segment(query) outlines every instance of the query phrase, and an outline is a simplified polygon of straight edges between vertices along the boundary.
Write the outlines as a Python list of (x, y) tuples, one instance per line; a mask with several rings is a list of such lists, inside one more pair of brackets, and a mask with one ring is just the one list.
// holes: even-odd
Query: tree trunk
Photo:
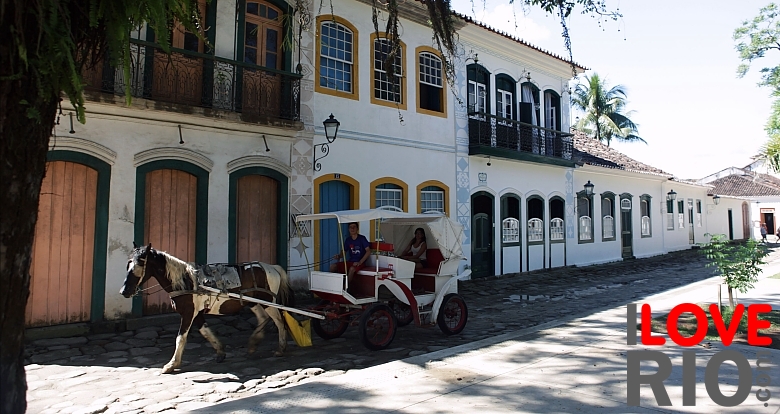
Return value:
[(731, 309), (733, 310), (735, 307), (732, 288), (730, 285), (728, 288), (729, 304)]
[[(31, 253), (38, 211), (39, 193), (45, 172), (48, 144), (55, 118), (58, 96), (40, 96), (32, 73), (33, 63), (28, 68), (10, 67), (8, 57), (18, 51), (12, 50), (11, 31), (13, 27), (14, 2), (3, 3), (7, 6), (0, 25), (0, 37), (7, 40), (0, 43), (0, 77), (6, 80), (0, 80), (0, 193), (3, 197), (2, 213), (0, 217), (0, 347), (0, 413), (23, 413), (26, 408), (26, 385), (24, 365), (24, 342), (25, 312), (29, 291)], [(37, 40), (37, 25), (29, 21), (23, 21), (24, 38), (33, 43)], [(39, 119), (31, 119), (28, 115), (37, 111)], [(8, 80), (12, 70), (15, 76)], [(27, 48), (29, 54), (35, 47)]]

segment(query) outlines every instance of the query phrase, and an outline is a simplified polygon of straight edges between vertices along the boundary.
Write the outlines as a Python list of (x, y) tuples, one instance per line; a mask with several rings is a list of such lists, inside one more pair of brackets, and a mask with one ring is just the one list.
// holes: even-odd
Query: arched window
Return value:
[(674, 209), (674, 203), (671, 199), (667, 199), (666, 204), (667, 227), (667, 230), (674, 230), (675, 228)]
[(530, 124), (540, 126), (540, 115), (539, 89), (533, 84), (529, 82), (526, 82), (521, 85), (521, 102), (519, 105), (519, 121)]
[(281, 43), (283, 38), (282, 10), (266, 2), (250, 0), (246, 2), (246, 9), (244, 25), (244, 62), (274, 69), (282, 69)]
[(425, 186), (420, 192), (420, 212), (425, 213), (431, 211), (435, 211), (444, 214), (445, 212), (445, 191), (441, 188), (437, 186)]
[(641, 225), (641, 237), (652, 237), (651, 208), (651, 196), (646, 194), (641, 196), (640, 197)]
[(520, 198), (514, 194), (508, 194), (501, 197), (502, 236), (502, 241), (503, 245), (520, 243)]
[(561, 113), (560, 96), (554, 90), (545, 90), (544, 96), (545, 120), (545, 128), (561, 131)]
[(602, 241), (611, 241), (616, 240), (615, 227), (615, 214), (614, 210), (615, 202), (615, 194), (607, 192), (601, 195), (602, 232)]
[(580, 243), (593, 241), (592, 228), (592, 212), (593, 210), (592, 195), (587, 195), (584, 190), (577, 194), (577, 206), (578, 228), (579, 235), (578, 239)]
[(418, 94), (418, 112), (441, 116), (446, 113), (446, 109), (444, 89), (444, 73), (442, 59), (435, 53), (433, 49), (421, 47), (417, 49)]
[(323, 93), (357, 99), (357, 58), (357, 41), (358, 35), (356, 29), (343, 19), (329, 15), (317, 17), (319, 28), (319, 44), (317, 50), (318, 60), (318, 75), (317, 90)]
[(512, 120), (516, 120), (516, 114), (514, 109), (516, 105), (515, 86), (514, 80), (506, 74), (501, 74), (496, 76), (496, 116), (500, 118), (504, 118)]
[(528, 221), (527, 238), (529, 244), (544, 242), (544, 202), (541, 198), (535, 197), (530, 197), (527, 201), (527, 211)]
[(476, 113), (489, 113), (490, 94), (489, 85), (490, 72), (480, 65), (476, 64), (472, 64), (467, 66), (468, 88), (468, 110), (469, 114)]
[(550, 207), (550, 215), (551, 219), (550, 224), (550, 239), (551, 243), (558, 242), (563, 242), (565, 238), (564, 216), (565, 206), (564, 200), (556, 196), (551, 199), (549, 203)]

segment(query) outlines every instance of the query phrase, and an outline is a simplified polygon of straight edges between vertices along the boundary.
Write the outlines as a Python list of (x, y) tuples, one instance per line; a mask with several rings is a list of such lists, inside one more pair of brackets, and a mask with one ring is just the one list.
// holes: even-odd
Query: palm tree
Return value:
[(576, 87), (572, 95), (572, 102), (573, 106), (583, 112), (584, 116), (576, 123), (575, 128), (593, 136), (600, 141), (605, 142), (609, 146), (612, 139), (625, 142), (641, 142), (646, 143), (646, 141), (637, 135), (637, 125), (629, 117), (633, 111), (623, 113), (626, 105), (626, 89), (621, 85), (617, 85), (609, 89), (606, 83), (596, 72), (589, 77), (584, 75), (584, 82), (580, 82)]

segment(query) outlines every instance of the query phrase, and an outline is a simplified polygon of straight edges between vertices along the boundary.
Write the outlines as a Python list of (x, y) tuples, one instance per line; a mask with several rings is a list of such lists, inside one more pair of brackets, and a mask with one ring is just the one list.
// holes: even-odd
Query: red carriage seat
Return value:
[(427, 266), (424, 268), (415, 269), (415, 274), (436, 275), (438, 272), (440, 263), (445, 260), (439, 249), (432, 249), (430, 248), (426, 250)]

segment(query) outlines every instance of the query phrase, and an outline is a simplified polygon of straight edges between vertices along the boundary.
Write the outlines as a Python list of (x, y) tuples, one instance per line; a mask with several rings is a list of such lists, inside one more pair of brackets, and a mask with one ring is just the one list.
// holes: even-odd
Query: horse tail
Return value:
[(277, 265), (271, 266), (277, 271), (280, 276), (280, 283), (279, 290), (277, 293), (278, 303), (282, 305), (289, 306), (294, 306), (294, 295), (292, 294), (291, 287), (289, 281), (289, 277), (286, 271), (281, 266)]

